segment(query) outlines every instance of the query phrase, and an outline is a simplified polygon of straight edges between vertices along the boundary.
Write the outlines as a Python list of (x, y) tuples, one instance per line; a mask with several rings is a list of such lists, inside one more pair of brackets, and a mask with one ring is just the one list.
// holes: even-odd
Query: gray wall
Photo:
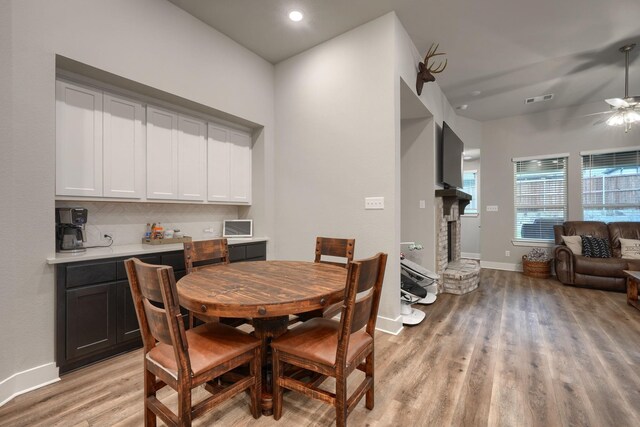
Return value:
[(0, 308), (4, 321), (0, 325), (0, 338), (4, 344), (0, 349), (0, 403), (18, 391), (55, 379), (58, 373), (54, 365), (54, 270), (44, 260), (54, 253), (55, 55), (59, 54), (100, 69), (234, 115), (264, 126), (257, 139), (256, 171), (264, 177), (254, 177), (254, 207), (244, 210), (256, 220), (256, 232), (266, 236), (274, 235), (268, 225), (273, 223), (272, 206), (264, 201), (273, 199), (271, 178), (274, 136), (273, 85), (274, 69), (272, 65), (168, 2), (152, 0), (123, 1), (71, 0), (47, 1), (25, 0), (0, 3), (1, 78), (4, 91), (0, 103), (3, 128), (2, 136), (3, 162), (0, 181), (1, 209), (3, 228), (10, 231), (11, 241), (4, 232), (0, 260), (2, 283), (0, 290)]
[[(481, 163), (481, 202), (482, 206), (481, 251), (483, 266), (511, 269), (519, 268), (521, 257), (531, 248), (512, 245), (514, 213), (513, 208), (513, 166), (511, 161), (512, 157), (520, 157), (562, 153), (570, 153), (568, 169), (568, 216), (570, 220), (582, 220), (581, 208), (580, 151), (622, 147), (640, 146), (640, 127), (636, 127), (626, 134), (622, 128), (608, 126), (604, 124), (593, 126), (598, 117), (580, 117), (586, 114), (607, 110), (605, 102), (599, 102), (570, 108), (553, 110), (545, 112), (496, 120), (483, 123)], [(485, 212), (486, 205), (498, 205), (499, 212)], [(511, 251), (511, 257), (505, 257), (505, 251)]]
[[(313, 260), (315, 236), (351, 237), (356, 239), (355, 259), (372, 256), (379, 251), (390, 252), (379, 315), (393, 320), (399, 313), (399, 289), (390, 292), (400, 270), (394, 261), (396, 210), (396, 159), (399, 155), (399, 145), (395, 146), (394, 127), (393, 15), (386, 15), (276, 65), (276, 120), (277, 135), (275, 184), (278, 213), (276, 220), (277, 258)], [(385, 210), (364, 210), (364, 199), (369, 196), (384, 196)], [(375, 67), (366, 67), (373, 62)]]

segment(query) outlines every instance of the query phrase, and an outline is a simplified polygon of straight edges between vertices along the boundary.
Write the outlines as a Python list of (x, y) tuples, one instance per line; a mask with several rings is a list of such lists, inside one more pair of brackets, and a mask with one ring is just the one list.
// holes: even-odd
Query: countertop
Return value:
[[(183, 250), (183, 243), (152, 245), (141, 244), (136, 244), (113, 246), (105, 248), (88, 248), (85, 252), (79, 253), (57, 253), (53, 256), (46, 259), (48, 264), (57, 264), (84, 261), (102, 259), (114, 257), (132, 256), (136, 255), (154, 253), (166, 252), (178, 250)], [(227, 239), (230, 246), (237, 244), (242, 244), (268, 241), (268, 238), (257, 238), (237, 239), (231, 238)]]

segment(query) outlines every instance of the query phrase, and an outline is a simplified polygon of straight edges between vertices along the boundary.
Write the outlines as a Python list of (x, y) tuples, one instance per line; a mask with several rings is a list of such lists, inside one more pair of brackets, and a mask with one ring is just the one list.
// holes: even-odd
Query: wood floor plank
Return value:
[[(626, 305), (625, 294), (566, 287), (553, 279), (531, 279), (519, 273), (483, 269), (479, 289), (465, 296), (441, 295), (432, 306), (413, 306), (427, 313), (422, 325), (404, 328), (398, 336), (376, 333), (376, 393), (374, 410), (367, 410), (361, 401), (347, 420), (351, 426), (397, 426), (634, 426), (640, 424), (640, 311)], [(0, 408), (0, 426), (143, 426), (142, 381), (142, 352), (137, 350), (64, 375), (58, 382), (17, 397)], [(255, 421), (250, 415), (248, 395), (242, 394), (221, 405), (193, 425), (200, 426), (327, 426), (335, 423), (335, 414), (329, 406), (293, 393), (285, 393), (282, 419), (277, 422), (266, 415)], [(176, 403), (175, 394), (162, 389), (158, 396), (170, 406)], [(203, 399), (207, 392), (196, 388), (193, 400)], [(329, 379), (323, 387), (330, 388), (334, 383)], [(349, 385), (351, 390), (356, 382), (352, 380)]]

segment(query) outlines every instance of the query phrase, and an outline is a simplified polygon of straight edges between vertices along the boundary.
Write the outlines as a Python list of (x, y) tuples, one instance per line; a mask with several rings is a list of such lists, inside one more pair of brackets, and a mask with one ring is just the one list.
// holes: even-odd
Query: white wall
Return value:
[[(505, 268), (518, 268), (522, 256), (529, 251), (530, 247), (517, 247), (512, 245), (514, 216), (513, 205), (513, 169), (512, 158), (550, 154), (569, 153), (568, 176), (568, 220), (582, 220), (581, 208), (580, 151), (622, 147), (640, 146), (640, 130), (639, 126), (625, 134), (624, 129), (603, 124), (595, 126), (591, 125), (600, 117), (580, 117), (585, 114), (606, 110), (606, 104), (599, 102), (575, 107), (553, 110), (535, 114), (507, 118), (483, 123), (481, 163), (481, 206), (496, 205), (500, 208), (498, 212), (483, 212), (481, 235), (481, 250), (483, 265)], [(511, 254), (510, 258), (505, 256), (507, 249)]]
[[(478, 214), (468, 214), (461, 216), (461, 256), (464, 257), (480, 259), (481, 246), (480, 243), (480, 236), (482, 212), (480, 208), (480, 203), (478, 203)], [(470, 161), (464, 161), (464, 171), (477, 171), (477, 195), (480, 195), (479, 187), (481, 181), (480, 160), (472, 160)], [(467, 149), (467, 144), (465, 140), (465, 149)], [(475, 202), (481, 202), (477, 198)]]
[(127, 1), (70, 0), (48, 1), (26, 0), (0, 3), (1, 76), (4, 88), (0, 111), (12, 110), (8, 120), (9, 132), (3, 132), (3, 162), (0, 186), (3, 229), (12, 231), (10, 242), (3, 239), (0, 260), (2, 283), (0, 290), (0, 310), (5, 320), (0, 327), (0, 340), (5, 344), (0, 349), (0, 403), (18, 391), (55, 379), (57, 372), (54, 366), (54, 281), (53, 268), (45, 264), (45, 258), (54, 252), (55, 54), (61, 55), (123, 77), (228, 113), (265, 126), (257, 137), (257, 170), (262, 176), (254, 176), (254, 207), (243, 210), (243, 214), (253, 217), (256, 223), (256, 232), (266, 236), (273, 235), (273, 205), (265, 201), (273, 199), (272, 165), (274, 138), (274, 70), (272, 65), (166, 1), (147, 0)]

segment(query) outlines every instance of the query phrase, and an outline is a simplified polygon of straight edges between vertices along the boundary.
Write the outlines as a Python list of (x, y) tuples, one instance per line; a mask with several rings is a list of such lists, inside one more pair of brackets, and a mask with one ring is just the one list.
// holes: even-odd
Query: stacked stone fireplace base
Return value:
[(474, 290), (479, 286), (479, 281), (480, 265), (476, 260), (466, 259), (460, 259), (448, 263), (447, 267), (441, 275), (442, 292), (460, 295), (465, 294)]
[(476, 289), (479, 283), (480, 264), (475, 260), (461, 258), (461, 247), (460, 240), (461, 230), (460, 215), (464, 213), (464, 207), (471, 201), (471, 196), (458, 190), (452, 189), (436, 190), (435, 204), (436, 208), (436, 225), (438, 230), (437, 247), (437, 272), (440, 276), (438, 287), (438, 293), (465, 294)]

